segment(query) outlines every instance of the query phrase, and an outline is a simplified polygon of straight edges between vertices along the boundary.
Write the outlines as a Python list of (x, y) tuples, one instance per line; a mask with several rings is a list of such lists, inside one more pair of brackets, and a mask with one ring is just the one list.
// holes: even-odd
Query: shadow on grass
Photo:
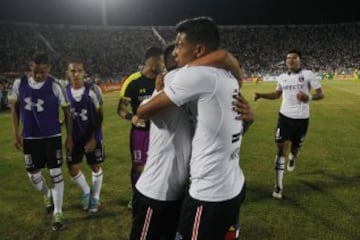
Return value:
[(317, 171), (307, 172), (303, 172), (298, 174), (299, 176), (304, 175), (309, 175), (313, 176), (318, 175), (322, 177), (326, 177), (339, 182), (350, 182), (355, 183), (356, 181), (359, 185), (360, 183), (360, 175), (350, 176), (346, 176), (342, 174), (336, 174), (322, 170), (315, 170)]
[[(272, 209), (277, 206), (288, 207), (297, 209), (303, 215), (308, 217), (333, 233), (343, 239), (359, 239), (359, 232), (358, 228), (352, 227), (349, 228), (349, 224), (355, 224), (359, 218), (359, 207), (353, 205), (353, 201), (349, 201), (341, 194), (337, 194), (332, 191), (343, 190), (348, 190), (360, 185), (360, 176), (347, 176), (339, 174), (330, 173), (320, 170), (317, 171), (298, 173), (301, 178), (307, 178), (304, 176), (313, 176), (309, 180), (299, 179), (293, 179), (284, 187), (286, 188), (282, 200), (273, 199), (271, 195), (272, 191), (272, 185), (252, 182), (247, 184), (247, 196), (245, 201), (245, 205), (250, 205), (255, 206), (259, 203), (261, 204), (268, 203), (269, 209), (276, 214), (276, 210)], [(272, 231), (265, 227), (264, 231), (268, 231), (270, 235)], [(354, 191), (354, 199), (356, 199), (355, 193), (359, 195), (359, 191)], [(309, 197), (315, 199), (310, 201)], [(326, 211), (327, 207), (332, 208)], [(316, 200), (317, 197), (320, 201)]]

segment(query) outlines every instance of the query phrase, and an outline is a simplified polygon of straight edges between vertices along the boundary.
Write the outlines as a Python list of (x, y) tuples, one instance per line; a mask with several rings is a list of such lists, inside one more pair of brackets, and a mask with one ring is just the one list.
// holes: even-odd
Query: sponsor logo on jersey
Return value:
[(32, 107), (35, 107), (37, 112), (41, 112), (44, 111), (44, 106), (43, 108), (44, 100), (40, 99), (37, 99), (37, 102), (32, 102), (30, 97), (27, 97), (24, 99), (25, 103), (25, 110), (32, 111)]
[(87, 109), (81, 109), (81, 111), (80, 112), (76, 112), (74, 108), (72, 108), (71, 111), (73, 113), (72, 116), (73, 114), (73, 119), (78, 118), (76, 117), (80, 117), (82, 121), (86, 121), (88, 120), (87, 111), (88, 113)]

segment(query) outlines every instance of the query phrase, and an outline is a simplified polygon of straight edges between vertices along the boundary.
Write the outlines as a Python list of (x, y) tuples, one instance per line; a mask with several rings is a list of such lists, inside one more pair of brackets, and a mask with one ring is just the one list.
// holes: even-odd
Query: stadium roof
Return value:
[(355, 1), (343, 0), (335, 3), (312, 0), (293, 1), (277, 0), (183, 0), (176, 1), (172, 0), (63, 0), (59, 1), (39, 0), (0, 0), (0, 20), (5, 21), (11, 21), (44, 23), (51, 24), (100, 25), (105, 23), (109, 25), (174, 25), (180, 20), (201, 15), (212, 16), (219, 25), (251, 25), (318, 24), (352, 22), (356, 22), (360, 21), (360, 15), (357, 8), (353, 5)]

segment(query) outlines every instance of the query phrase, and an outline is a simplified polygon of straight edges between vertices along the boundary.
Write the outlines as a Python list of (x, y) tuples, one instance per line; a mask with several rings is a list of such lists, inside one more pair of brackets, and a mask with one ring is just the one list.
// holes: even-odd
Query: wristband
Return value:
[(125, 119), (126, 119), (131, 121), (133, 116), (135, 115), (133, 114), (128, 112), (127, 114), (126, 112)]

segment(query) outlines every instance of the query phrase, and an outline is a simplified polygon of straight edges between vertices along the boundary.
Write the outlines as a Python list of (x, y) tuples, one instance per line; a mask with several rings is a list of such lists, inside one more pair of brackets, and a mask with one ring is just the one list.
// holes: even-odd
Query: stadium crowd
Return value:
[[(0, 27), (0, 75), (12, 72), (20, 74), (28, 69), (27, 61), (35, 51), (45, 51), (52, 56), (52, 73), (60, 79), (65, 77), (66, 60), (74, 56), (83, 59), (88, 71), (89, 76), (97, 76), (103, 81), (118, 81), (132, 72), (138, 69), (138, 65), (141, 61), (146, 47), (156, 45), (161, 46), (163, 41), (168, 42), (174, 39), (174, 26), (159, 26), (155, 27), (145, 26), (126, 27), (122, 26), (80, 26), (58, 25), (45, 25), (25, 23), (15, 23), (1, 22)], [(352, 74), (354, 68), (359, 67), (360, 51), (360, 23), (345, 23), (341, 24), (313, 25), (221, 26), (222, 46), (230, 51), (239, 59), (247, 76), (268, 74), (277, 75), (282, 71), (284, 66), (284, 59), (281, 58), (287, 50), (293, 48), (300, 49), (305, 57), (304, 66), (315, 71), (330, 72), (337, 71)]]

